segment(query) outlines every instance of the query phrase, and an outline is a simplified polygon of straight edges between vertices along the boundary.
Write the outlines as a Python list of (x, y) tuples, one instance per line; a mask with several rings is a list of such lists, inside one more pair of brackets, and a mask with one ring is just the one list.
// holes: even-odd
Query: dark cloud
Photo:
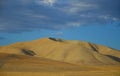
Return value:
[(45, 29), (58, 30), (67, 28), (74, 27), (82, 25), (103, 24), (109, 23), (112, 22), (120, 22), (120, 14), (119, 16), (120, 10), (119, 11), (120, 5), (120, 0), (65, 0), (67, 1), (61, 0), (1, 0), (0, 5), (0, 31), (3, 32), (19, 33), (20, 32), (37, 30), (41, 29)]

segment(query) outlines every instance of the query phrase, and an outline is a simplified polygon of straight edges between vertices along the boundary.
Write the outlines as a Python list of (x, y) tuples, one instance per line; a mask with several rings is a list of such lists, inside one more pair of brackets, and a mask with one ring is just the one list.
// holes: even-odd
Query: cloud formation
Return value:
[(55, 4), (57, 0), (36, 0), (36, 3), (43, 5), (53, 6), (54, 4), (54, 2)]
[(31, 31), (35, 30), (44, 29), (59, 30), (72, 27), (78, 27), (84, 25), (101, 24), (105, 24), (113, 22), (120, 22), (120, 9), (119, 11), (120, 5), (120, 0), (1, 0), (0, 5), (0, 32), (12, 32), (17, 33), (27, 31)]

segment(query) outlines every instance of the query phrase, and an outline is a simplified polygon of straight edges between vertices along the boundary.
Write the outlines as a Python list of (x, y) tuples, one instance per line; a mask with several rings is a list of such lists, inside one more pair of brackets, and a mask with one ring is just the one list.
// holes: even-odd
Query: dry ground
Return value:
[(1, 56), (0, 54), (0, 58), (2, 58), (0, 62), (1, 63), (0, 72), (0, 76), (120, 76), (120, 66), (118, 65), (99, 65), (99, 66), (97, 65), (91, 66), (77, 65), (63, 62), (57, 61), (52, 60), (43, 58), (32, 57), (21, 55), (2, 54)]

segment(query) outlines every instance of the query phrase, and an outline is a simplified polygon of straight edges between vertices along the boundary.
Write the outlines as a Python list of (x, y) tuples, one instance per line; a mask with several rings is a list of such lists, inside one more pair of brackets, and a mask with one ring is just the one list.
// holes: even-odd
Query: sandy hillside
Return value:
[(51, 38), (42, 38), (44, 39), (33, 40), (35, 41), (24, 42), (20, 42), (6, 46), (0, 47), (0, 76), (15, 76), (19, 74), (21, 76), (21, 72), (23, 76), (40, 76), (38, 75), (47, 76), (80, 76), (104, 76), (120, 76), (120, 53), (119, 51), (112, 48), (87, 42), (74, 40), (66, 40)]
[(13, 44), (6, 46), (0, 48), (0, 52), (3, 53), (18, 54), (23, 55), (27, 55), (22, 51), (25, 50), (32, 51), (36, 54), (34, 56), (38, 57), (42, 57), (50, 59), (64, 62), (68, 62), (69, 63), (82, 65), (86, 64), (91, 65), (89, 64), (94, 65), (99, 65), (108, 64), (106, 65), (111, 64), (119, 64), (120, 58), (120, 52), (114, 49), (99, 45), (93, 44), (88, 42), (76, 41), (70, 41), (65, 40), (59, 41), (48, 38), (45, 38), (41, 39), (28, 42), (22, 42)]
[(89, 65), (85, 66), (86, 65), (82, 66), (76, 65), (68, 63), (52, 60), (44, 58), (38, 57), (33, 57), (22, 55), (12, 54), (0, 53), (0, 76), (22, 76), (20, 75), (25, 76), (119, 76), (120, 74), (120, 66), (118, 65), (101, 65), (97, 66), (99, 65), (87, 66)]

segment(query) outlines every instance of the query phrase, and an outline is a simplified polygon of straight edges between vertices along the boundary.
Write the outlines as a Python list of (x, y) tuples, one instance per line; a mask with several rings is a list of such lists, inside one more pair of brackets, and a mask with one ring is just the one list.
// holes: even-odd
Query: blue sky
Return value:
[(120, 5), (120, 0), (1, 0), (0, 3), (0, 46), (5, 45), (17, 42), (23, 41), (27, 41), (46, 37), (54, 37), (66, 39), (87, 41), (99, 44), (104, 45), (118, 49), (120, 49), (120, 23), (120, 9), (119, 11)]

